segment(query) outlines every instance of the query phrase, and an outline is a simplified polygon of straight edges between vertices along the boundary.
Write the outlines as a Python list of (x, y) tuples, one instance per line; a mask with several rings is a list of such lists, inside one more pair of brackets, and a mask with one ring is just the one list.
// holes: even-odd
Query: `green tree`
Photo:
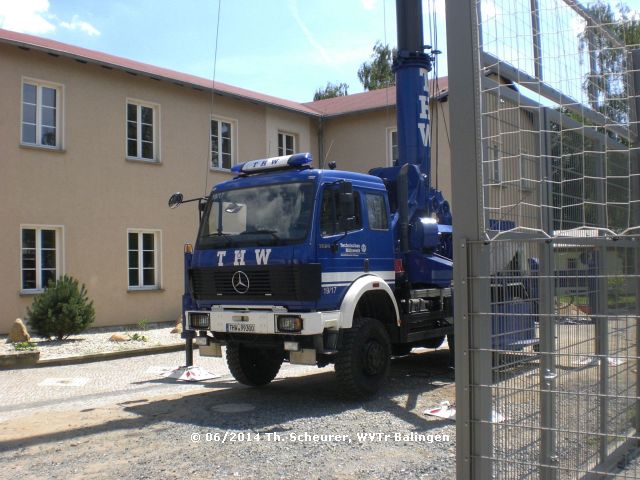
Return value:
[(627, 121), (629, 113), (628, 90), (628, 71), (632, 70), (628, 63), (628, 50), (619, 46), (612, 40), (611, 36), (617, 37), (621, 43), (627, 46), (637, 46), (640, 42), (640, 20), (632, 16), (629, 7), (620, 2), (617, 14), (609, 3), (599, 0), (586, 10), (603, 28), (588, 26), (580, 39), (581, 49), (589, 53), (592, 75), (586, 80), (585, 85), (592, 108), (604, 114), (614, 121), (623, 123)]
[(359, 69), (357, 75), (365, 90), (374, 90), (387, 87), (395, 84), (395, 75), (393, 71), (393, 58), (396, 53), (396, 49), (390, 49), (389, 45), (384, 45), (379, 41), (373, 46), (373, 53), (369, 62), (364, 62)]
[(35, 297), (31, 307), (27, 308), (28, 323), (38, 335), (48, 338), (55, 336), (59, 340), (66, 338), (70, 335), (79, 333), (86, 329), (95, 319), (95, 312), (93, 306), (93, 302), (88, 299), (87, 292), (84, 285), (80, 287), (78, 281), (66, 275), (56, 281), (51, 280), (43, 293)]
[(316, 101), (331, 98), (348, 95), (348, 91), (349, 85), (345, 83), (337, 83), (327, 82), (327, 86), (323, 88), (318, 88), (315, 93), (313, 100)]

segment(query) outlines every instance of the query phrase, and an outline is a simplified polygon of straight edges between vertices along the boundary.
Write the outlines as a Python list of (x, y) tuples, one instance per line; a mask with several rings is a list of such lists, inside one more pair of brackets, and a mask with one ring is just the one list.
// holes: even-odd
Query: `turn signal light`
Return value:
[(277, 330), (281, 332), (301, 332), (303, 326), (303, 322), (302, 318), (298, 316), (286, 315), (278, 315), (277, 318)]
[(395, 273), (404, 273), (404, 271), (402, 259), (395, 259), (394, 266)]

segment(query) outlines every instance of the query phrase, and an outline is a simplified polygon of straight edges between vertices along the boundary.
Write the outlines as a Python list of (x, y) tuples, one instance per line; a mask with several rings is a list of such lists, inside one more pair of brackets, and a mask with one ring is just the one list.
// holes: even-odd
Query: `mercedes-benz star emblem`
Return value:
[(236, 271), (232, 278), (232, 285), (235, 291), (240, 294), (244, 294), (248, 292), (250, 283), (247, 274), (242, 271)]

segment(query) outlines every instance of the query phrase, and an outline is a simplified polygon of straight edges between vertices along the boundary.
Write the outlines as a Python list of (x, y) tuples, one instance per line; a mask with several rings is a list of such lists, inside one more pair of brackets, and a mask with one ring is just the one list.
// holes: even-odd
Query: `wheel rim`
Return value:
[(374, 375), (382, 373), (384, 371), (386, 363), (386, 353), (382, 344), (374, 340), (370, 340), (364, 345), (363, 354), (363, 368), (365, 373), (369, 375)]

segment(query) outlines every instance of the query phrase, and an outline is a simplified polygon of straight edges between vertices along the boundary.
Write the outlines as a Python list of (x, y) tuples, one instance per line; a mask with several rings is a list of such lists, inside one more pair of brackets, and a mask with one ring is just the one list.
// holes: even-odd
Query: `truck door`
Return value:
[[(353, 281), (369, 272), (377, 272), (380, 265), (376, 258), (377, 251), (381, 247), (392, 253), (392, 245), (381, 242), (384, 246), (378, 244), (379, 232), (373, 232), (368, 227), (365, 198), (365, 191), (353, 189), (352, 198), (353, 206), (351, 219), (345, 218), (344, 203), (340, 190), (336, 185), (329, 184), (324, 186), (321, 198), (316, 244), (317, 248), (317, 257), (322, 266), (322, 296), (319, 308), (330, 309), (337, 309), (346, 291)], [(393, 258), (388, 261), (393, 279)], [(387, 230), (385, 239), (390, 238)]]

